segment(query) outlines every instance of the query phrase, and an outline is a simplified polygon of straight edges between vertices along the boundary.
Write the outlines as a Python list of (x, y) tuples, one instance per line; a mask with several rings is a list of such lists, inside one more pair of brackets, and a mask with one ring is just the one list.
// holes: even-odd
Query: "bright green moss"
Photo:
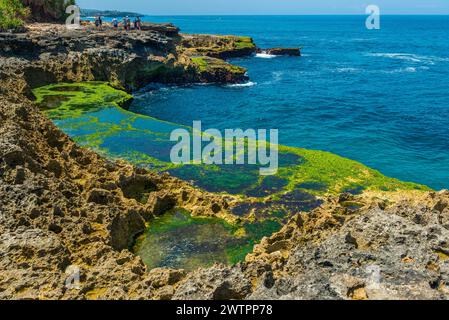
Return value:
[(279, 169), (279, 175), (289, 177), (290, 182), (289, 189), (295, 189), (300, 183), (311, 182), (315, 182), (328, 187), (324, 190), (320, 188), (316, 189), (312, 187), (306, 191), (314, 194), (333, 193), (339, 193), (354, 189), (367, 190), (392, 191), (403, 190), (431, 190), (427, 187), (416, 183), (405, 182), (392, 178), (386, 177), (379, 172), (368, 167), (360, 163), (328, 152), (280, 146), (280, 151), (285, 151), (297, 154), (303, 158), (304, 162), (300, 165), (293, 167), (284, 167)]
[[(175, 165), (170, 162), (169, 153), (174, 144), (169, 138), (171, 130), (182, 127), (191, 131), (190, 128), (124, 110), (120, 107), (133, 97), (122, 91), (114, 89), (104, 82), (84, 83), (51, 85), (33, 90), (41, 109), (63, 130), (82, 146), (90, 148), (109, 158), (116, 159), (120, 158), (154, 171), (168, 171), (173, 175), (189, 181), (206, 190), (261, 198), (270, 196), (271, 208), (262, 202), (248, 204), (244, 202), (238, 210), (232, 209), (233, 214), (240, 216), (242, 222), (231, 225), (221, 219), (194, 217), (181, 210), (166, 214), (150, 222), (147, 232), (139, 238), (134, 249), (149, 267), (167, 267), (193, 269), (210, 265), (216, 262), (231, 264), (241, 261), (263, 237), (278, 231), (292, 213), (310, 210), (321, 203), (312, 195), (319, 196), (349, 191), (358, 192), (365, 190), (430, 190), (426, 186), (390, 178), (357, 162), (331, 153), (284, 146), (279, 146), (279, 170), (276, 176), (260, 177), (258, 165)], [(128, 196), (144, 203), (150, 190), (146, 185), (134, 190), (127, 190)], [(193, 60), (200, 66), (208, 68), (208, 58), (200, 57)], [(259, 211), (252, 217), (248, 216), (252, 206)], [(349, 208), (357, 208), (357, 203), (346, 203)], [(249, 145), (246, 139), (244, 145)]]
[(203, 56), (205, 57), (197, 57), (191, 58), (192, 62), (198, 67), (200, 71), (205, 71), (209, 68), (208, 67), (207, 57)]
[(222, 69), (228, 71), (232, 73), (242, 74), (246, 72), (246, 69), (242, 67), (233, 65), (228, 63), (222, 59), (214, 58), (206, 56), (202, 56), (196, 57), (191, 58), (192, 62), (197, 66), (200, 72), (212, 72), (215, 70)]
[(36, 102), (45, 112), (51, 119), (70, 119), (76, 117), (80, 117), (88, 111), (92, 112), (108, 106), (113, 107), (119, 107), (123, 105), (134, 98), (132, 96), (123, 91), (114, 89), (105, 82), (86, 82), (82, 83), (72, 83), (60, 85), (50, 85), (32, 90), (36, 98)]
[(183, 268), (189, 270), (199, 267), (209, 266), (216, 262), (220, 262), (228, 264), (233, 264), (244, 260), (245, 256), (252, 251), (254, 244), (258, 243), (262, 237), (270, 235), (280, 229), (280, 223), (273, 220), (266, 220), (243, 226), (244, 230), (243, 234), (238, 235), (239, 225), (232, 225), (220, 219), (215, 218), (193, 217), (186, 210), (175, 209), (159, 217), (155, 218), (150, 222), (146, 231), (137, 241), (133, 249), (150, 268), (161, 267)]
[[(369, 168), (360, 163), (328, 152), (289, 147), (279, 145), (279, 169), (276, 177), (261, 177), (256, 165), (212, 165), (208, 166), (195, 164), (182, 166), (172, 164), (169, 156), (170, 148), (175, 144), (168, 139), (171, 131), (182, 126), (158, 120), (150, 117), (129, 112), (119, 107), (131, 99), (130, 95), (122, 91), (114, 89), (104, 82), (90, 82), (86, 83), (52, 85), (33, 90), (38, 103), (47, 115), (79, 144), (93, 149), (107, 157), (124, 159), (134, 164), (156, 171), (168, 171), (175, 176), (191, 181), (203, 189), (214, 192), (224, 192), (261, 197), (269, 195), (276, 197), (286, 192), (299, 189), (314, 195), (336, 194), (343, 192), (360, 192), (364, 190), (394, 191), (399, 190), (430, 190), (419, 184), (404, 182), (384, 176), (379, 172)], [(191, 59), (202, 68), (209, 68), (209, 57), (199, 57)]]
[(143, 236), (139, 238), (135, 245), (134, 250), (150, 268), (161, 267), (184, 268), (182, 269), (192, 270), (198, 267), (209, 266), (216, 262), (226, 263), (232, 263), (232, 257), (228, 256), (227, 247), (239, 246), (247, 244), (248, 239), (239, 239), (234, 236), (236, 227), (231, 225), (220, 219), (214, 218), (209, 218), (193, 217), (186, 211), (180, 209), (176, 209), (150, 221), (148, 229)]
[(240, 36), (242, 37), (238, 37), (235, 43), (235, 47), (238, 49), (255, 49), (256, 47), (255, 43), (253, 42), (252, 38), (248, 37)]

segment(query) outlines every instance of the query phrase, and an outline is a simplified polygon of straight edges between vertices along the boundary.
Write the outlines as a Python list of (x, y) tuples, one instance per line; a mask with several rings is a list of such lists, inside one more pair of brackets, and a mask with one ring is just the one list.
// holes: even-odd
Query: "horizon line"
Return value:
[[(282, 14), (283, 13), (273, 14), (226, 14), (228, 13), (220, 14), (158, 14), (153, 14), (122, 10), (108, 9), (81, 8), (81, 10), (87, 10), (108, 11), (115, 12), (132, 13), (139, 14), (145, 16), (368, 16), (368, 14), (360, 13), (304, 13), (292, 14), (288, 13)], [(382, 16), (449, 16), (449, 13), (381, 13)]]

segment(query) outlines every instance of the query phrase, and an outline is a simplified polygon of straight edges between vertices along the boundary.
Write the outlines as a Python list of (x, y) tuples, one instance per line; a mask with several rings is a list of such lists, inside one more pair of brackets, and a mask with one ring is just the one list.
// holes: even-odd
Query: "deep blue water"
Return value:
[(437, 189), (449, 187), (449, 16), (382, 16), (381, 30), (365, 30), (365, 16), (249, 16), (197, 17), (146, 17), (150, 21), (174, 23), (187, 33), (210, 33), (244, 35), (252, 36), (260, 47), (277, 47), (302, 46), (303, 57), (289, 57), (264, 58), (252, 57), (231, 60), (232, 62), (246, 67), (252, 83), (245, 86), (202, 86), (172, 87), (139, 92), (131, 110), (185, 125), (191, 125), (193, 120), (201, 120), (204, 128), (275, 128), (279, 129), (280, 144), (329, 151), (359, 161), (391, 177), (422, 183)]

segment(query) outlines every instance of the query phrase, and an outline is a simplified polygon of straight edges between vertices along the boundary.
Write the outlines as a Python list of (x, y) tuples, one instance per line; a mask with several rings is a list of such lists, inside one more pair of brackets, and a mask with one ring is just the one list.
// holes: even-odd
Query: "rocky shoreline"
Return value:
[[(86, 149), (79, 147), (42, 114), (32, 100), (32, 88), (56, 82), (109, 81), (114, 87), (132, 91), (152, 81), (171, 83), (211, 82), (232, 83), (247, 81), (246, 69), (228, 63), (222, 59), (251, 54), (257, 50), (252, 40), (246, 37), (195, 35), (181, 35), (173, 25), (146, 25), (143, 32), (122, 32), (86, 30), (65, 30), (63, 26), (34, 24), (26, 34), (0, 34), (0, 244), (0, 299), (418, 299), (447, 299), (449, 295), (449, 193), (413, 191), (383, 192), (366, 192), (357, 196), (347, 194), (325, 197), (320, 207), (308, 213), (297, 213), (282, 230), (263, 240), (243, 262), (233, 266), (218, 265), (190, 272), (166, 269), (147, 270), (141, 259), (128, 250), (130, 241), (145, 228), (145, 222), (175, 206), (183, 207), (196, 215), (212, 215), (231, 220), (230, 208), (238, 202), (236, 198), (202, 191), (185, 182), (165, 174), (152, 173), (121, 161), (111, 162)], [(80, 268), (80, 287), (70, 289), (65, 286), (69, 266)], [(136, 199), (148, 193), (148, 203), (142, 204)], [(372, 271), (379, 273), (380, 283), (373, 282)], [(358, 203), (352, 207), (346, 203)]]

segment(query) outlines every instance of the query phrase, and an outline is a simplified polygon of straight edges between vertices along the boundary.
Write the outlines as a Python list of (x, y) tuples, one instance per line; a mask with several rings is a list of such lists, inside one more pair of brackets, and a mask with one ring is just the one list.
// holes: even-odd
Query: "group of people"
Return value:
[[(123, 18), (122, 23), (123, 29), (127, 31), (134, 29), (135, 30), (141, 30), (142, 26), (142, 23), (140, 17), (135, 17), (133, 21), (133, 28), (131, 25), (131, 19), (127, 16)], [(102, 16), (99, 16), (95, 17), (95, 27), (101, 29), (102, 27), (103, 21), (101, 17)], [(119, 22), (117, 18), (113, 18), (112, 22), (112, 26), (117, 30), (119, 27)]]
[[(124, 30), (128, 31), (132, 29), (137, 30), (141, 30), (141, 21), (140, 17), (135, 17), (133, 21), (133, 29), (131, 26), (131, 19), (127, 16), (128, 17), (124, 17), (122, 21), (122, 25)], [(118, 29), (119, 25), (119, 23), (117, 19), (115, 17), (112, 21), (112, 24), (115, 29)]]

